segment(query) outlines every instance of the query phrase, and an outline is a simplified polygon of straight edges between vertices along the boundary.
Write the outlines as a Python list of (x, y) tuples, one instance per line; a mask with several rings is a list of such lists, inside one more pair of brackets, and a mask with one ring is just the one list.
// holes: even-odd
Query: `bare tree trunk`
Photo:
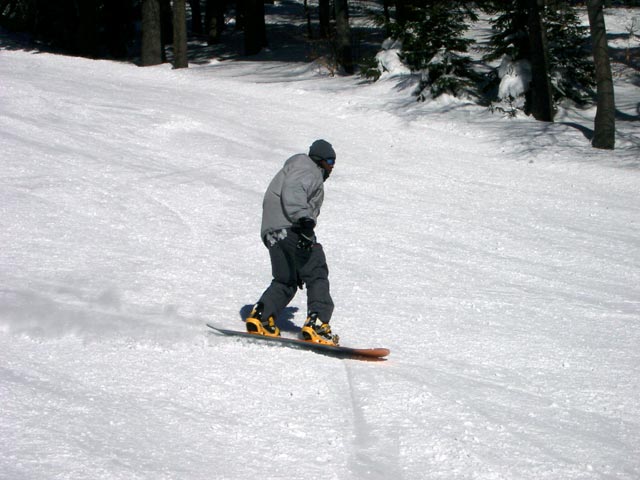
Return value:
[(162, 62), (167, 62), (166, 49), (164, 48), (166, 45), (173, 44), (173, 17), (171, 4), (171, 0), (159, 0), (160, 5), (161, 25)]
[(175, 69), (188, 67), (187, 48), (186, 14), (186, 10), (185, 0), (173, 0), (173, 47), (174, 59), (173, 66)]
[(75, 10), (77, 17), (77, 25), (75, 33), (74, 43), (79, 54), (84, 56), (93, 57), (97, 55), (99, 50), (98, 27), (98, 5), (94, 2), (85, 2), (76, 3)]
[(160, 10), (160, 6), (158, 0), (143, 0), (142, 5), (142, 35), (141, 62), (142, 66), (148, 66), (162, 63), (161, 21)]
[(529, 16), (529, 36), (531, 53), (532, 81), (530, 96), (530, 104), (529, 108), (531, 113), (536, 120), (543, 121), (552, 122), (554, 117), (552, 90), (549, 71), (548, 48), (545, 29), (542, 19), (542, 11), (544, 7), (544, 0), (529, 0), (528, 4)]
[(192, 30), (193, 34), (198, 35), (202, 34), (203, 32), (202, 16), (202, 12), (200, 0), (189, 0), (189, 4), (191, 8), (192, 18)]
[(109, 55), (115, 58), (126, 58), (128, 54), (128, 41), (133, 32), (134, 18), (134, 6), (127, 0), (112, 0), (108, 2), (104, 2), (103, 11), (105, 22), (106, 45)]
[(246, 9), (245, 15), (244, 35), (245, 55), (253, 55), (258, 53), (267, 45), (266, 36), (266, 30), (264, 4), (264, 0), (245, 0)]
[(319, 0), (319, 16), (320, 34), (320, 38), (327, 39), (330, 35), (330, 17), (331, 15), (330, 0)]
[[(205, 20), (207, 39), (209, 46), (220, 42), (222, 32), (224, 28), (224, 19), (226, 7), (226, 0), (207, 0), (205, 14)], [(241, 8), (241, 2), (237, 1), (237, 13)]]
[(613, 150), (615, 146), (615, 102), (614, 89), (610, 64), (602, 0), (587, 0), (587, 6), (591, 33), (596, 74), (597, 92), (597, 109), (594, 126), (594, 136), (592, 142), (593, 147)]
[(236, 0), (236, 14), (235, 31), (241, 31), (244, 29), (246, 13), (248, 0)]
[(313, 38), (313, 33), (311, 23), (311, 18), (310, 11), (308, 3), (308, 0), (304, 0), (304, 12), (306, 20), (307, 28), (307, 35), (309, 39)]
[(336, 37), (337, 59), (338, 63), (344, 70), (348, 74), (354, 74), (354, 69), (352, 55), (351, 32), (349, 23), (348, 4), (348, 0), (335, 0), (336, 30)]

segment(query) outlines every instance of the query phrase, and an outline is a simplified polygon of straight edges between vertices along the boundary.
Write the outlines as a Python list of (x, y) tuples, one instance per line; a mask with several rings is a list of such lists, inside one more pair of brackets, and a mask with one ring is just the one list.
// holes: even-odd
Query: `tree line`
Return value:
[[(592, 143), (595, 148), (613, 149), (615, 142), (615, 106), (613, 85), (604, 19), (604, 0), (586, 0), (590, 28), (581, 27), (574, 1), (564, 0), (479, 0), (472, 2), (461, 0), (399, 0), (402, 5), (396, 5), (396, 18), (384, 20), (391, 35), (402, 42), (401, 58), (413, 71), (422, 72), (422, 78), (416, 94), (419, 99), (448, 93), (456, 96), (467, 93), (475, 94), (495, 88), (497, 81), (495, 69), (488, 75), (480, 76), (468, 52), (473, 41), (465, 36), (469, 22), (478, 20), (477, 12), (482, 11), (491, 15), (492, 33), (489, 51), (484, 60), (507, 59), (514, 64), (524, 61), (530, 81), (524, 96), (523, 110), (538, 120), (552, 122), (558, 102), (567, 98), (579, 103), (585, 103), (595, 96), (597, 100), (597, 112)], [(373, 64), (373, 76), (377, 76), (379, 68)]]
[[(265, 2), (272, 4), (273, 0), (27, 0), (0, 0), (0, 26), (15, 32), (25, 32), (33, 36), (36, 41), (71, 54), (96, 58), (109, 58), (125, 60), (139, 59), (142, 66), (166, 62), (164, 47), (171, 44), (176, 48), (185, 48), (187, 31), (192, 35), (205, 39), (210, 44), (216, 44), (222, 41), (222, 34), (228, 27), (228, 19), (233, 18), (233, 29), (244, 34), (244, 55), (258, 54), (268, 43), (265, 19)], [(320, 38), (331, 38), (336, 40), (340, 53), (340, 59), (346, 73), (353, 73), (353, 63), (350, 57), (350, 37), (348, 0), (318, 0)], [(304, 0), (305, 11), (309, 14), (308, 2)], [(187, 10), (190, 20), (187, 26)]]
[[(573, 0), (378, 0), (379, 4), (378, 26), (387, 35), (401, 42), (401, 59), (412, 71), (421, 72), (421, 80), (416, 95), (419, 99), (449, 93), (453, 95), (472, 94), (488, 96), (499, 80), (494, 70), (487, 74), (479, 74), (477, 66), (468, 54), (472, 41), (464, 35), (480, 11), (491, 15), (493, 34), (485, 61), (508, 58), (515, 65), (524, 62), (530, 74), (530, 82), (521, 109), (540, 121), (553, 121), (557, 103), (566, 97), (579, 103), (596, 99), (598, 107), (592, 144), (598, 148), (614, 148), (615, 128), (614, 95), (603, 14), (604, 0), (586, 0), (590, 28), (581, 27)], [(188, 67), (188, 32), (213, 44), (223, 41), (223, 32), (229, 27), (243, 34), (244, 55), (258, 54), (269, 43), (265, 19), (265, 2), (270, 0), (0, 0), (0, 25), (10, 30), (29, 33), (38, 41), (72, 54), (97, 58), (135, 59), (142, 67), (167, 62), (165, 46), (170, 44), (174, 68)], [(354, 61), (348, 0), (317, 0), (313, 21), (318, 25), (317, 35), (330, 43), (336, 67), (345, 74), (359, 73), (374, 79), (379, 75), (381, 66), (373, 61)], [(312, 20), (308, 0), (303, 0), (310, 36)], [(233, 27), (229, 26), (229, 18), (234, 18)], [(636, 4), (639, 0), (630, 0), (626, 3)]]

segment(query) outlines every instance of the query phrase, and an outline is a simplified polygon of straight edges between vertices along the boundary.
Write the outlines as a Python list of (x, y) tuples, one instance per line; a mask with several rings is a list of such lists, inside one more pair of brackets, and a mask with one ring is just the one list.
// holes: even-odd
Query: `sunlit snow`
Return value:
[[(366, 86), (358, 77), (330, 77), (315, 64), (250, 61), (216, 61), (182, 71), (8, 49), (0, 51), (0, 479), (404, 479), (563, 480), (640, 478), (640, 153), (637, 71), (618, 67), (615, 78), (618, 113), (616, 151), (599, 151), (588, 144), (595, 110), (561, 109), (554, 124), (507, 118), (450, 97), (418, 104), (397, 75)], [(316, 138), (329, 139), (339, 154), (316, 231), (327, 253), (336, 308), (332, 325), (345, 345), (387, 347), (392, 351), (387, 363), (366, 363), (209, 335), (205, 322), (242, 330), (241, 316), (271, 280), (267, 253), (259, 238), (261, 202), (266, 186), (288, 156), (305, 151)], [(304, 290), (278, 320), (287, 335), (296, 335), (305, 315)], [(610, 32), (622, 32), (623, 17), (608, 18)]]

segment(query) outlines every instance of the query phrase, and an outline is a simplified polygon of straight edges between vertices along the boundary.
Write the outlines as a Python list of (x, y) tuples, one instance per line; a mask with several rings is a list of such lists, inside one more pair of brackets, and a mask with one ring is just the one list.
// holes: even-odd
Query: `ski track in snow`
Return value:
[[(350, 78), (320, 78), (315, 66), (254, 62), (225, 62), (178, 71), (4, 50), (0, 64), (0, 246), (0, 452), (0, 478), (147, 479), (434, 479), (531, 480), (634, 479), (640, 478), (640, 352), (640, 224), (639, 140), (633, 122), (619, 122), (619, 148), (614, 152), (593, 151), (580, 132), (566, 125), (594, 112), (561, 111), (565, 124), (542, 125), (526, 120), (506, 121), (450, 99), (417, 105), (391, 80), (364, 87)], [(389, 362), (355, 362), (207, 334), (205, 321), (239, 329), (242, 310), (260, 295), (270, 276), (267, 254), (257, 238), (263, 189), (285, 159), (319, 137), (327, 137), (339, 153), (338, 166), (329, 182), (317, 233), (328, 254), (336, 313), (332, 323), (345, 344), (390, 347)], [(300, 292), (282, 320), (292, 334), (306, 312), (304, 292)], [(628, 113), (637, 103), (637, 88), (628, 83), (619, 89), (619, 108)]]
[(402, 465), (403, 461), (399, 449), (399, 437), (390, 429), (380, 429), (377, 418), (368, 418), (368, 412), (370, 408), (366, 393), (375, 387), (370, 384), (364, 388), (357, 383), (356, 378), (359, 374), (346, 362), (345, 369), (346, 382), (349, 392), (344, 396), (350, 399), (351, 405), (353, 428), (353, 444), (348, 463), (349, 470), (353, 473), (356, 478), (361, 477), (373, 479), (381, 479), (392, 478), (400, 480), (404, 478)]

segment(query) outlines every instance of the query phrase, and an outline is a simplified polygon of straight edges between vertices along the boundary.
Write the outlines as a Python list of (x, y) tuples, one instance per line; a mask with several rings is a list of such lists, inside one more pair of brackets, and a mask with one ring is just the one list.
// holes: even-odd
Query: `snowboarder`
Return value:
[(298, 287), (307, 286), (307, 317), (301, 333), (305, 340), (321, 343), (338, 345), (338, 336), (332, 333), (329, 324), (334, 307), (330, 292), (326, 259), (322, 246), (317, 241), (314, 231), (324, 196), (324, 183), (329, 177), (335, 165), (336, 154), (330, 143), (322, 139), (314, 141), (307, 154), (297, 154), (289, 158), (270, 183), (263, 199), (261, 237), (269, 252), (273, 278), (271, 283), (254, 306), (246, 322), (247, 332), (270, 336), (280, 336), (280, 331), (276, 324), (276, 314), (289, 304), (295, 295)]

